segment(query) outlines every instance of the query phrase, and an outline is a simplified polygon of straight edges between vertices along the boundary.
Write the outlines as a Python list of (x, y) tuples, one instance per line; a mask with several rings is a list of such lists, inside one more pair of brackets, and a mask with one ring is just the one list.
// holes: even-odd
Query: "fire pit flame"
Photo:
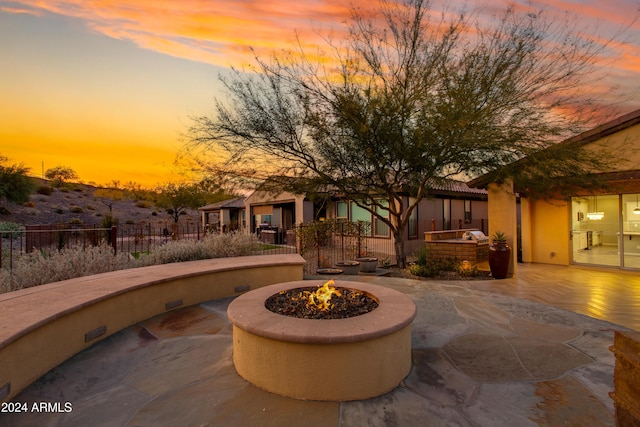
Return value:
[(328, 280), (330, 281), (325, 282), (323, 286), (319, 287), (315, 292), (311, 292), (307, 291), (308, 297), (307, 305), (315, 308), (321, 311), (325, 311), (330, 310), (333, 306), (331, 299), (334, 294), (339, 297), (343, 295), (339, 290), (334, 287), (335, 283), (333, 280)]

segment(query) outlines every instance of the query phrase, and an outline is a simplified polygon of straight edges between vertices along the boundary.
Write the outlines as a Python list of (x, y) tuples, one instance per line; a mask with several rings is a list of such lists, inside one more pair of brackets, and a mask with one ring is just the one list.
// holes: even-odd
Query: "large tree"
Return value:
[[(268, 178), (275, 191), (311, 192), (336, 191), (364, 208), (388, 225), (395, 240), (396, 259), (400, 267), (406, 264), (404, 237), (409, 218), (419, 201), (429, 195), (430, 187), (451, 177), (474, 176), (495, 170), (525, 157), (538, 158), (522, 176), (531, 185), (557, 183), (560, 175), (580, 181), (589, 168), (603, 166), (604, 158), (576, 147), (556, 150), (552, 156), (539, 154), (560, 140), (581, 130), (589, 104), (584, 88), (604, 46), (582, 37), (563, 21), (559, 24), (547, 19), (542, 11), (519, 14), (511, 7), (487, 25), (464, 15), (434, 19), (425, 0), (387, 1), (374, 14), (353, 9), (347, 41), (338, 44), (326, 37), (328, 49), (310, 54), (304, 51), (277, 53), (267, 60), (256, 57), (256, 65), (251, 71), (234, 69), (231, 77), (221, 77), (229, 96), (216, 100), (214, 117), (194, 117), (188, 149), (215, 159), (215, 173), (258, 180)], [(518, 180), (518, 168), (508, 172)], [(541, 181), (535, 177), (554, 177)]]

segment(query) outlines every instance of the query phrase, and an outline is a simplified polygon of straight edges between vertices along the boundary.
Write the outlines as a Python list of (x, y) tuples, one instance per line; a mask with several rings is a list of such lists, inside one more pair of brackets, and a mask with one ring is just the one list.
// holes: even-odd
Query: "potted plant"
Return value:
[(505, 234), (500, 231), (496, 231), (491, 238), (491, 243), (489, 246), (488, 255), (489, 265), (492, 276), (496, 279), (502, 279), (506, 278), (508, 274), (512, 251), (510, 246), (507, 243)]

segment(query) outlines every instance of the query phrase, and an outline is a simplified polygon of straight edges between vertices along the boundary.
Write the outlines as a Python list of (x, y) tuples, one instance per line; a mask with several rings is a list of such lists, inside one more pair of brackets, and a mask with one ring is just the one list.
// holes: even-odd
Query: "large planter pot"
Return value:
[(509, 245), (505, 242), (494, 241), (489, 245), (488, 256), (489, 264), (492, 276), (496, 279), (502, 279), (507, 278), (508, 274), (512, 251)]
[(340, 261), (335, 264), (336, 268), (343, 270), (344, 274), (347, 275), (356, 275), (359, 273), (360, 269), (360, 262), (356, 261)]
[(360, 271), (364, 273), (372, 273), (376, 271), (378, 262), (378, 258), (376, 257), (361, 257), (363, 258), (359, 258), (355, 259), (360, 263)]

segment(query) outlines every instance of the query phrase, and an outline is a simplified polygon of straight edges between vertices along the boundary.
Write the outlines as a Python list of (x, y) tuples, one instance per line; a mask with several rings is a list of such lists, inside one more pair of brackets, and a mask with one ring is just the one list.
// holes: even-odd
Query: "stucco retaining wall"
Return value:
[(82, 350), (123, 329), (161, 313), (207, 301), (241, 294), (249, 290), (284, 281), (302, 280), (304, 259), (296, 254), (225, 258), (170, 264), (118, 271), (68, 280), (21, 290), (0, 295), (0, 401), (9, 400), (48, 371)]

